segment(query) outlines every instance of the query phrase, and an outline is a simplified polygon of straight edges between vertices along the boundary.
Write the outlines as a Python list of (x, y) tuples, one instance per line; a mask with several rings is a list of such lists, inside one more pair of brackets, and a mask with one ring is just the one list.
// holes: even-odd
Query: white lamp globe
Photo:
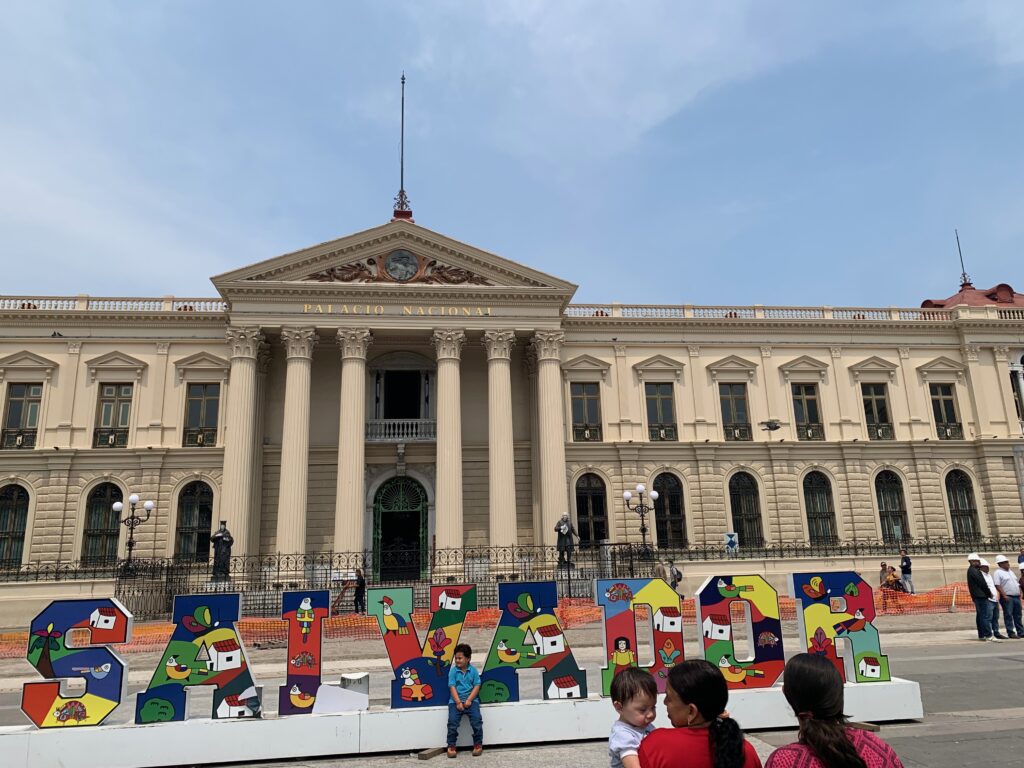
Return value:
[(136, 494), (132, 493), (129, 497), (128, 501), (133, 506), (138, 504), (140, 497)]
[(632, 493), (630, 491), (627, 491), (623, 492), (623, 498), (626, 502), (630, 501), (632, 497)]
[(638, 494), (641, 494), (646, 492), (646, 488), (644, 484), (639, 484), (636, 486), (636, 490)]
[(112, 508), (114, 512), (118, 513), (122, 512), (123, 508), (123, 503), (119, 501), (113, 503)]
[(659, 494), (656, 490), (652, 490), (649, 495), (651, 500), (651, 501), (655, 501), (659, 498)]
[(153, 501), (147, 500), (143, 506), (146, 511), (150, 512), (154, 509), (155, 505)]

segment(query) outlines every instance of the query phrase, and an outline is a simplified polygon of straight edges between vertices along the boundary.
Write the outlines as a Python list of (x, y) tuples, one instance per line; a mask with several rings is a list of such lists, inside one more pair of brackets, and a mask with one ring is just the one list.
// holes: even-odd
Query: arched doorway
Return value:
[(21, 566), (29, 505), (29, 495), (25, 488), (16, 484), (9, 484), (0, 489), (0, 566)]
[(374, 578), (381, 581), (416, 580), (421, 578), (426, 567), (428, 504), (427, 493), (420, 483), (409, 477), (394, 477), (385, 482), (374, 495), (373, 520)]
[(586, 473), (577, 480), (576, 485), (577, 521), (576, 525), (581, 547), (592, 546), (608, 539), (608, 526), (605, 484), (599, 476), (593, 473)]
[(175, 557), (181, 561), (207, 562), (210, 556), (210, 537), (212, 532), (213, 492), (207, 483), (200, 481), (194, 481), (185, 486), (179, 494), (177, 519)]
[(961, 470), (955, 469), (947, 475), (945, 482), (953, 532), (953, 536), (956, 541), (972, 542), (980, 537), (980, 529), (972, 483), (968, 475)]
[(687, 539), (685, 513), (682, 485), (676, 476), (667, 472), (659, 474), (654, 480), (653, 489), (659, 494), (658, 499), (654, 502), (657, 545), (662, 548), (685, 548), (688, 544)]
[(729, 482), (730, 505), (734, 529), (739, 535), (739, 543), (740, 547), (759, 548), (764, 546), (764, 541), (757, 482), (749, 473), (741, 471), (732, 476)]
[(124, 501), (122, 491), (117, 485), (107, 482), (99, 485), (92, 489), (87, 498), (81, 560), (87, 564), (108, 564), (117, 562), (120, 531), (120, 515), (113, 511), (113, 503)]
[(803, 486), (809, 541), (812, 546), (832, 545), (838, 542), (836, 531), (836, 521), (830, 480), (823, 472), (813, 471), (804, 476)]

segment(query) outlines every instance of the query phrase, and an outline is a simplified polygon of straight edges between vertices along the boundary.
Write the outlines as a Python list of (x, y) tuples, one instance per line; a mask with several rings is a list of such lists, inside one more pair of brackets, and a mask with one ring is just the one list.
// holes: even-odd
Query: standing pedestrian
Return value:
[(558, 565), (561, 567), (571, 568), (574, 545), (574, 537), (579, 538), (573, 526), (568, 513), (564, 513), (554, 528), (557, 535), (556, 546), (558, 554)]
[(878, 584), (880, 587), (885, 585), (889, 571), (887, 563), (883, 561), (880, 564), (880, 571)]
[(682, 572), (676, 567), (671, 559), (666, 560), (670, 578), (669, 582), (674, 592), (676, 590), (682, 579)]
[(901, 559), (900, 564), (901, 578), (905, 591), (910, 594), (915, 594), (915, 590), (912, 578), (912, 562), (905, 548), (900, 550)]
[(361, 568), (355, 568), (354, 598), (354, 613), (365, 615), (366, 611), (365, 597), (366, 581)]
[(1017, 560), (1019, 566), (1024, 564), (1024, 546), (1022, 546), (1019, 554)]
[(990, 572), (990, 565), (986, 559), (980, 559), (980, 568), (983, 574), (989, 592), (988, 605), (988, 617), (992, 632), (992, 639), (995, 641), (1001, 641), (1008, 638), (999, 632), (999, 593), (995, 586), (994, 580)]
[(992, 634), (989, 603), (990, 594), (984, 574), (980, 567), (982, 558), (976, 553), (972, 553), (967, 556), (969, 566), (966, 577), (969, 592), (976, 609), (976, 627), (979, 640), (992, 640)]
[(1010, 569), (1009, 561), (1005, 556), (999, 555), (996, 559), (997, 568), (992, 576), (998, 593), (1008, 637), (1015, 639), (1024, 639), (1024, 626), (1022, 620), (1021, 589), (1018, 580)]
[(655, 566), (654, 573), (655, 578), (659, 578), (663, 580), (667, 583), (671, 584), (671, 573), (669, 567), (669, 559), (663, 559), (658, 561), (657, 565)]

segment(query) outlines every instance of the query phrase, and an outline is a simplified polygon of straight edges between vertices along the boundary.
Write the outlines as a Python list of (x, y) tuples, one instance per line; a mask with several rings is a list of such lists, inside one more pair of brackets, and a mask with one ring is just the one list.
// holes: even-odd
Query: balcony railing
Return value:
[(37, 429), (3, 429), (0, 435), (0, 446), (4, 449), (30, 449), (35, 447), (36, 443), (37, 433)]
[(124, 312), (133, 313), (180, 312), (210, 314), (222, 314), (227, 311), (227, 303), (220, 299), (206, 298), (158, 297), (93, 297), (85, 295), (69, 297), (49, 296), (0, 296), (0, 311), (16, 310), (20, 311), (77, 312)]
[(573, 424), (572, 430), (573, 442), (602, 442), (602, 429), (600, 425)]
[(748, 423), (729, 423), (723, 425), (723, 432), (725, 441), (752, 441), (753, 438), (751, 425)]
[(663, 424), (649, 425), (649, 440), (653, 442), (656, 441), (678, 441), (678, 437), (677, 424)]
[(217, 427), (202, 427), (200, 428), (185, 428), (183, 435), (183, 447), (215, 447), (217, 439)]
[(93, 448), (123, 448), (127, 446), (128, 432), (128, 428), (97, 428), (94, 432)]
[(943, 440), (961, 440), (964, 436), (962, 425), (958, 423), (938, 423), (936, 426), (938, 439)]
[(892, 424), (886, 423), (867, 423), (869, 440), (895, 440), (894, 428)]
[(410, 442), (436, 442), (436, 420), (430, 419), (373, 419), (366, 422), (365, 439), (369, 442), (403, 443)]
[(823, 425), (819, 423), (796, 424), (797, 439), (803, 441), (821, 441), (825, 439)]

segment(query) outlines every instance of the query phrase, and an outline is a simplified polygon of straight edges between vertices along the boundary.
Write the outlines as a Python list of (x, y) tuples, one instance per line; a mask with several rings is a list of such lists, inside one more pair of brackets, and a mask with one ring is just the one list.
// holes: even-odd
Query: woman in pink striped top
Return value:
[(777, 749), (768, 759), (764, 768), (903, 768), (903, 764), (890, 746), (872, 733), (846, 726), (846, 717), (843, 713), (844, 704), (843, 681), (836, 667), (826, 658), (803, 653), (791, 658), (784, 668), (783, 693), (796, 714), (800, 725), (798, 742)]

